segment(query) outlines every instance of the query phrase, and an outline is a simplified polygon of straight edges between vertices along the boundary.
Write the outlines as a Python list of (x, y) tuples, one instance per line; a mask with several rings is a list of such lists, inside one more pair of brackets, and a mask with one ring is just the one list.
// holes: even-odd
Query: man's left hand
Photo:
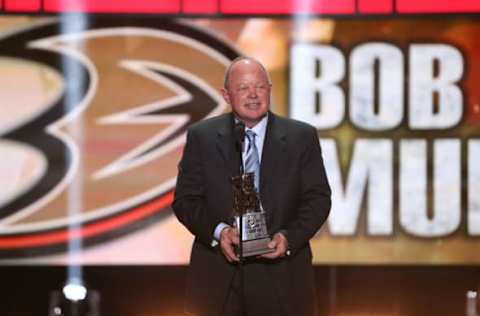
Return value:
[(266, 254), (263, 254), (261, 257), (269, 259), (275, 259), (280, 258), (286, 256), (286, 255), (288, 248), (288, 241), (284, 234), (283, 234), (279, 232), (274, 235), (268, 246), (270, 249), (274, 249), (274, 251)]

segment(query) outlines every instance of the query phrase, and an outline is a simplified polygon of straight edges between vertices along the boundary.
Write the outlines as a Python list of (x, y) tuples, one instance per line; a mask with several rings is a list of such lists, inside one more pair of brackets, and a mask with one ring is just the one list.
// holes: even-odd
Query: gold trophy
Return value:
[(268, 244), (271, 240), (268, 234), (265, 213), (261, 206), (259, 198), (254, 186), (254, 173), (245, 173), (241, 175), (232, 177), (233, 193), (234, 224), (238, 229), (242, 236), (241, 241), (242, 252), (241, 257), (247, 257), (259, 255), (271, 252), (275, 249), (268, 248)]

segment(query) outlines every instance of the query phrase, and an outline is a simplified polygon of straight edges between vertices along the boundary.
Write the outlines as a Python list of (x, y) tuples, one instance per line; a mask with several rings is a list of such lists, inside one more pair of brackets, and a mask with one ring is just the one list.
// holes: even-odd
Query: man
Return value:
[[(312, 257), (309, 241), (325, 221), (330, 209), (330, 190), (324, 169), (321, 152), (316, 130), (307, 124), (280, 117), (269, 111), (271, 90), (271, 83), (264, 67), (258, 62), (250, 58), (242, 57), (233, 61), (226, 73), (222, 94), (227, 103), (231, 105), (233, 112), (200, 122), (190, 127), (187, 136), (187, 141), (179, 168), (179, 173), (173, 209), (177, 217), (194, 235), (195, 239), (192, 249), (187, 292), (187, 312), (194, 315), (263, 315), (316, 315)], [(260, 257), (249, 259), (242, 266), (243, 273), (239, 273), (239, 259), (233, 248), (239, 243), (238, 231), (232, 226), (233, 196), (230, 178), (239, 174), (240, 161), (233, 134), (234, 124), (240, 120), (246, 127), (245, 147), (254, 148), (257, 159), (259, 181), (257, 185), (262, 206), (266, 213), (268, 230), (272, 238), (269, 246), (273, 251)], [(244, 159), (249, 160), (246, 148), (242, 154)], [(243, 288), (240, 284), (243, 276)]]

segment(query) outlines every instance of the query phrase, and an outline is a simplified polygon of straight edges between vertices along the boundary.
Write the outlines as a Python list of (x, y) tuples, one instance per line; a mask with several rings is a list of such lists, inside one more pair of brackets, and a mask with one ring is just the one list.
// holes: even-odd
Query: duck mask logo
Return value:
[[(161, 220), (169, 213), (177, 167), (185, 140), (186, 127), (191, 124), (227, 110), (217, 89), (221, 84), (227, 64), (239, 54), (226, 43), (196, 27), (169, 20), (95, 18), (86, 23), (62, 23), (62, 19), (49, 19), (24, 29), (0, 36), (0, 74), (4, 71), (11, 77), (1, 85), (13, 86), (3, 97), (6, 106), (0, 109), (0, 163), (4, 177), (0, 199), (0, 258), (28, 257), (64, 251), (71, 238), (80, 240), (87, 246), (110, 240)], [(12, 67), (16, 70), (12, 77), (8, 72)]]

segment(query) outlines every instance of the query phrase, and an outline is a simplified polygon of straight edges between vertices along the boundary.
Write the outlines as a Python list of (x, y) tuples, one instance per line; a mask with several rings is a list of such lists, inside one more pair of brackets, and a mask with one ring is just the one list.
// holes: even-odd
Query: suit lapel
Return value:
[(225, 123), (217, 131), (217, 139), (216, 143), (217, 149), (220, 153), (230, 176), (238, 175), (239, 171), (239, 161), (238, 154), (235, 149), (234, 139), (232, 134), (233, 132), (233, 114), (226, 116)]
[(275, 180), (281, 172), (280, 168), (281, 166), (280, 162), (286, 157), (286, 131), (281, 125), (277, 117), (273, 113), (269, 112), (268, 124), (265, 138), (263, 148), (260, 170), (260, 194), (263, 205), (269, 218), (272, 214), (270, 211), (273, 204), (271, 200), (275, 198), (271, 193), (276, 191), (272, 188), (275, 186)]

